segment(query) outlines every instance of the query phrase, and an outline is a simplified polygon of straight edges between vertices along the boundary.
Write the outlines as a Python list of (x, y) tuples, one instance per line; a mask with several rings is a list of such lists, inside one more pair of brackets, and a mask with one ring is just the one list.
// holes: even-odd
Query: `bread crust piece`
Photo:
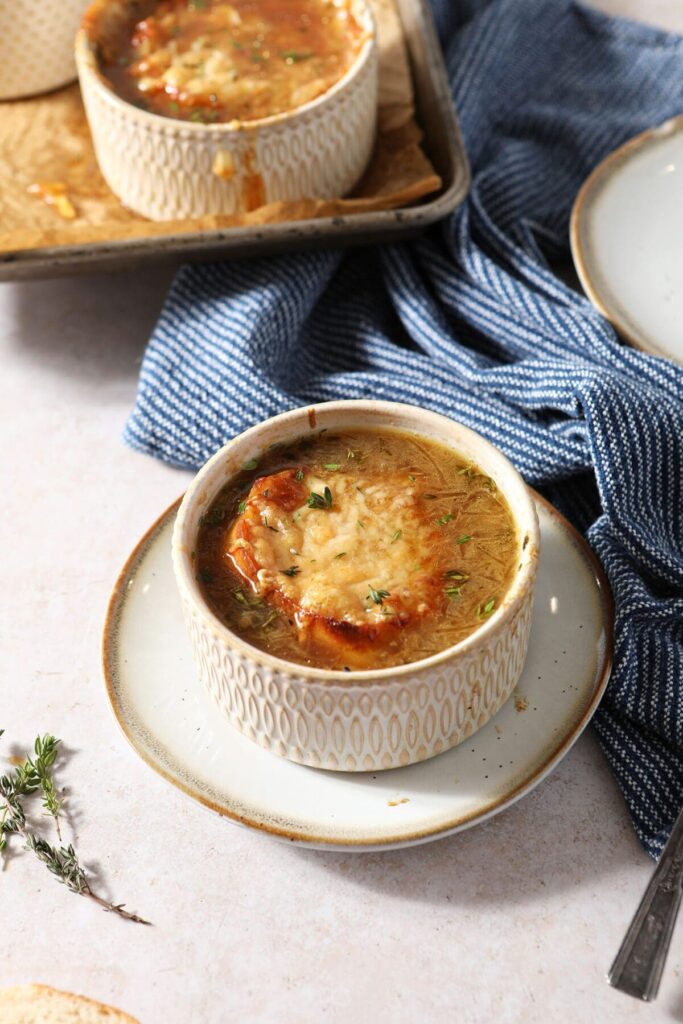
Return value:
[(42, 984), (31, 984), (0, 989), (0, 1024), (101, 1024), (105, 1021), (115, 1024), (141, 1024), (137, 1019), (118, 1009), (83, 996), (60, 990)]
[[(414, 628), (444, 606), (443, 569), (434, 563), (433, 553), (439, 541), (438, 527), (427, 515), (423, 500), (402, 474), (370, 479), (346, 472), (335, 472), (327, 479), (302, 469), (289, 469), (257, 479), (250, 489), (243, 510), (228, 533), (226, 555), (256, 593), (287, 616), (304, 647), (335, 653), (344, 664), (361, 669), (376, 661), (375, 648), (397, 642), (400, 631)], [(310, 494), (319, 495), (309, 507)], [(324, 500), (327, 487), (330, 501)]]

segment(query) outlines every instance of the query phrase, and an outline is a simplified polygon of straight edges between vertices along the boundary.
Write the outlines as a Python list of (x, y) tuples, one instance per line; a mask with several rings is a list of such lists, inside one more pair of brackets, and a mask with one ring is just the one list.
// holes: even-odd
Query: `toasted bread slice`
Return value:
[(0, 989), (0, 1024), (140, 1024), (137, 1020), (123, 1011), (79, 995), (55, 989), (44, 985), (33, 984)]
[(404, 475), (360, 482), (354, 474), (336, 472), (329, 483), (316, 475), (291, 468), (256, 480), (228, 537), (226, 553), (257, 594), (289, 616), (303, 644), (322, 647), (339, 655), (343, 662), (361, 668), (372, 661), (373, 647), (379, 642), (389, 644), (399, 631), (412, 627), (444, 605), (442, 571), (429, 560), (438, 528), (427, 514), (413, 486), (407, 485)]

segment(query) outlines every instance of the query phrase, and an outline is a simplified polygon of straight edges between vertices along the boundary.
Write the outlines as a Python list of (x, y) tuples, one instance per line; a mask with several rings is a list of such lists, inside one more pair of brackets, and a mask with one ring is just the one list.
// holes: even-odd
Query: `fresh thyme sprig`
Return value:
[(34, 770), (39, 781), (43, 797), (43, 805), (46, 814), (53, 818), (57, 835), (60, 842), (62, 841), (60, 822), (60, 813), (64, 800), (58, 797), (56, 787), (51, 772), (58, 753), (59, 740), (47, 733), (42, 737), (37, 737), (34, 745), (35, 759), (27, 758), (26, 763)]
[(108, 912), (112, 912), (125, 919), (143, 924), (151, 924), (137, 915), (126, 910), (123, 904), (114, 904), (95, 892), (72, 844), (57, 848), (28, 826), (23, 800), (41, 790), (45, 810), (54, 820), (60, 845), (62, 841), (58, 818), (64, 800), (58, 797), (52, 772), (57, 756), (60, 740), (48, 734), (35, 740), (33, 756), (29, 756), (11, 772), (0, 776), (0, 853), (6, 849), (9, 837), (17, 836), (24, 840), (25, 848), (32, 852), (48, 869), (55, 878), (72, 892), (87, 897)]
[(6, 841), (4, 837), (5, 827), (12, 814), (16, 815), (20, 806), (17, 801), (20, 796), (28, 796), (41, 789), (43, 796), (43, 808), (54, 820), (58, 836), (61, 842), (59, 815), (63, 801), (58, 798), (56, 789), (51, 773), (57, 754), (59, 740), (47, 734), (42, 737), (37, 737), (34, 746), (35, 757), (26, 757), (25, 761), (15, 768), (13, 776), (5, 776), (0, 779), (0, 797), (4, 798), (4, 806), (0, 813), (0, 852), (6, 848)]
[(385, 598), (391, 597), (391, 593), (383, 589), (375, 589), (371, 587), (369, 589), (369, 597), (375, 604), (382, 605)]

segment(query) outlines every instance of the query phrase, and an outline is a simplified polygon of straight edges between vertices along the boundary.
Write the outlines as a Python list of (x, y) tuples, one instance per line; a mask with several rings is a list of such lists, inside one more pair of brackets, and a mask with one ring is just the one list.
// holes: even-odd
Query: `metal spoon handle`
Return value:
[(656, 999), (664, 966), (683, 893), (683, 809), (675, 822), (672, 832), (608, 975), (608, 981), (614, 987), (644, 1001)]

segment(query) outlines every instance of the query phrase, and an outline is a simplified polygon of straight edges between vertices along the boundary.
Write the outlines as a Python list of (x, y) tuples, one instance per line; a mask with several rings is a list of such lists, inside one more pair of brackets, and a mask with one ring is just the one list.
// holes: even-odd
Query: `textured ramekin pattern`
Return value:
[(0, 5), (0, 100), (36, 95), (63, 86), (77, 77), (74, 59), (74, 39), (88, 0), (1, 0)]
[(374, 672), (327, 672), (289, 663), (254, 649), (217, 621), (205, 604), (197, 587), (190, 555), (200, 518), (223, 483), (248, 459), (267, 447), (274, 440), (287, 441), (308, 429), (307, 410), (296, 410), (247, 431), (210, 460), (188, 490), (176, 520), (173, 542), (174, 567), (200, 680), (232, 724), (256, 743), (283, 757), (314, 767), (350, 771), (379, 770), (403, 766), (429, 758), (463, 741), (491, 718), (512, 693), (521, 675), (528, 645), (539, 550), (539, 530), (534, 504), (522, 481), (504, 457), (478, 435), (438, 415), (392, 402), (335, 402), (316, 407), (317, 424), (327, 427), (395, 426), (440, 439), (469, 456), (494, 478), (510, 503), (520, 537), (520, 567), (507, 595), (492, 618), (462, 644), (420, 662)]
[(289, 671), (284, 673), (239, 654), (219, 636), (208, 631), (188, 601), (182, 604), (201, 681), (233, 726), (266, 749), (294, 761), (314, 767), (350, 771), (389, 769), (424, 760), (460, 743), (488, 721), (509, 698), (521, 674), (527, 649), (534, 593), (529, 588), (507, 629), (464, 657), (432, 668), (415, 669), (411, 675), (371, 686), (312, 681)]
[[(98, 73), (96, 55), (83, 29), (76, 40), (76, 60), (86, 110), (100, 169), (113, 192), (132, 210), (154, 220), (188, 219), (213, 214), (229, 215), (244, 212), (249, 179), (259, 176), (267, 203), (283, 200), (344, 196), (360, 178), (370, 158), (375, 136), (377, 100), (377, 46), (371, 14), (362, 0), (356, 0), (369, 35), (353, 67), (328, 93), (294, 111), (234, 128), (226, 125), (190, 123), (163, 117), (139, 109), (116, 96)], [(228, 181), (213, 174), (214, 160), (219, 153), (233, 167), (233, 175)]]

